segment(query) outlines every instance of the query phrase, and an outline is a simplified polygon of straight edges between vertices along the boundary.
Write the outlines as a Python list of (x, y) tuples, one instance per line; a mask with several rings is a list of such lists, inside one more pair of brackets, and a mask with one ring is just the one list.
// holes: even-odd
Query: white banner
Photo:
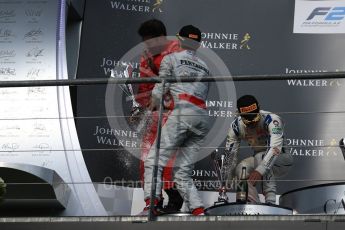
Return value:
[(335, 0), (331, 1), (325, 0), (296, 0), (295, 4), (294, 27), (293, 32), (296, 33), (319, 34), (334, 34), (345, 33), (345, 0)]
[[(69, 197), (65, 211), (60, 215), (73, 216), (105, 216), (106, 212), (97, 194), (87, 170), (80, 148), (74, 122), (70, 96), (68, 87), (14, 87), (10, 88), (0, 88), (0, 162), (16, 163), (37, 166), (54, 170), (71, 189), (73, 196)], [(0, 81), (33, 80), (45, 80), (68, 79), (65, 49), (65, 21), (60, 19), (65, 19), (65, 0), (36, 0), (4, 1), (0, 0)]]

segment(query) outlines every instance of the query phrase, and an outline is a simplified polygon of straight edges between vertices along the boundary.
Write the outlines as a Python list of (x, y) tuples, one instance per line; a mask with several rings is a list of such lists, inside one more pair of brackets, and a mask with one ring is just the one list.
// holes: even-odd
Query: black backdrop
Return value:
[[(182, 25), (192, 24), (200, 28), (204, 33), (204, 46), (210, 48), (224, 61), (232, 75), (269, 74), (286, 74), (345, 70), (345, 34), (293, 34), (294, 12), (294, 1), (288, 0), (187, 0), (165, 0), (155, 9), (156, 1), (150, 0), (133, 1), (125, 0), (86, 0), (77, 78), (103, 77), (109, 76), (111, 68), (130, 50), (140, 42), (140, 38), (137, 34), (137, 29), (141, 23), (154, 17), (160, 19), (167, 25), (168, 35), (174, 35)], [(236, 83), (236, 95), (253, 94), (258, 98), (263, 109), (280, 113), (286, 124), (286, 140), (287, 150), (293, 154), (295, 163), (290, 173), (284, 179), (297, 181), (281, 182), (280, 193), (295, 188), (323, 183), (327, 180), (344, 180), (345, 164), (340, 151), (336, 146), (338, 141), (345, 133), (343, 126), (345, 115), (341, 113), (322, 113), (326, 111), (344, 111), (344, 80), (302, 81), (290, 80), (292, 81), (257, 81)], [(124, 148), (120, 148), (116, 151), (82, 151), (93, 182), (102, 182), (106, 178), (113, 180), (138, 180), (138, 160)], [(82, 86), (77, 89), (77, 108), (76, 113), (78, 117), (106, 116), (106, 86)], [(94, 118), (90, 119), (77, 119), (77, 129), (82, 149), (92, 149), (117, 148), (116, 146), (104, 144), (95, 134), (97, 127), (111, 129), (107, 118)], [(210, 158), (206, 158), (196, 164), (195, 179), (199, 181), (215, 179)], [(219, 117), (224, 124), (222, 134), (229, 126), (233, 118)], [(216, 106), (212, 111), (233, 111), (233, 107)], [(232, 103), (237, 99), (220, 96), (218, 100)], [(122, 96), (113, 100), (121, 106), (127, 105)], [(241, 159), (251, 154), (248, 149), (241, 149)], [(104, 134), (103, 138), (117, 139), (110, 135)], [(251, 37), (247, 42), (243, 41), (247, 33)], [(219, 143), (223, 142), (226, 136), (220, 137)], [(302, 145), (299, 147), (289, 147), (289, 145)], [(112, 118), (120, 119), (120, 123), (126, 121), (122, 118)], [(315, 145), (323, 145), (326, 147), (315, 147)], [(298, 112), (297, 114), (284, 112)], [(103, 65), (105, 59), (107, 64)]]

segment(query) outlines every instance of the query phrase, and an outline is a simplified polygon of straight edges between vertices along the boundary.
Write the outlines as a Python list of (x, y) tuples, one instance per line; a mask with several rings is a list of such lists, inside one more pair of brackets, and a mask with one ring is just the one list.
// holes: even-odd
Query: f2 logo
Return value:
[(336, 21), (343, 20), (345, 16), (345, 7), (333, 7), (335, 8), (327, 7), (318, 7), (314, 9), (307, 19), (307, 20), (311, 20), (312, 19), (316, 16), (321, 16), (326, 15), (325, 20), (328, 21)]

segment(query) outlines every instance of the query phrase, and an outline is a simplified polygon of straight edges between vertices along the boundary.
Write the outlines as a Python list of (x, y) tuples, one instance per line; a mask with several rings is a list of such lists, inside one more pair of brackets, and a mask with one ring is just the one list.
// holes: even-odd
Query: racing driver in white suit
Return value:
[(254, 151), (253, 156), (245, 159), (238, 164), (236, 168), (236, 177), (240, 177), (242, 167), (246, 167), (248, 182), (255, 186), (257, 182), (262, 181), (263, 194), (265, 197), (265, 202), (268, 204), (276, 204), (276, 183), (275, 178), (282, 176), (291, 168), (293, 161), (291, 154), (284, 152), (283, 146), (284, 130), (284, 125), (282, 119), (277, 115), (266, 111), (260, 110), (258, 102), (254, 96), (250, 95), (241, 96), (237, 101), (237, 108), (240, 115), (232, 123), (228, 133), (225, 151), (226, 154), (237, 154), (239, 150), (241, 140), (245, 140)]

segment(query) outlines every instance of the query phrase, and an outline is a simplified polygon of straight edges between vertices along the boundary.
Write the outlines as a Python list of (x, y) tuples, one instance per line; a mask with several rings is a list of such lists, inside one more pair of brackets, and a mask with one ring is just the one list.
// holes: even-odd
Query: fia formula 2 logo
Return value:
[(345, 15), (345, 7), (316, 7), (311, 13), (306, 20), (308, 21), (313, 19), (316, 18), (320, 19), (321, 18), (326, 21), (340, 21), (344, 19)]

